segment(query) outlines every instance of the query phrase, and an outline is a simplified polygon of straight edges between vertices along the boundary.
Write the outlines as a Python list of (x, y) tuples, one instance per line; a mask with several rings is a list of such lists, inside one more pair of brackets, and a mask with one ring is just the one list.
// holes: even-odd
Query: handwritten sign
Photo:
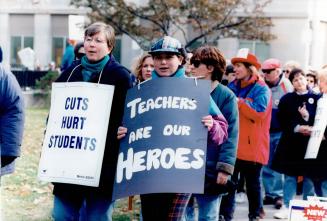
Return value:
[(316, 113), (314, 125), (312, 129), (311, 134), (306, 152), (305, 157), (305, 159), (313, 159), (317, 158), (317, 157), (322, 139), (327, 125), (327, 97), (325, 94), (323, 97), (318, 100)]
[(52, 88), (51, 105), (46, 132), (43, 143), (42, 152), (39, 166), (38, 177), (44, 181), (77, 184), (91, 186), (98, 186), (99, 182), (109, 120), (110, 112), (114, 89), (114, 86), (89, 83), (85, 82), (74, 82), (70, 83), (53, 83)]
[(161, 78), (148, 81), (142, 84), (140, 88), (136, 87), (129, 90), (127, 96), (124, 115), (124, 126), (128, 128), (128, 132), (125, 138), (121, 142), (119, 154), (113, 195), (115, 199), (127, 196), (146, 193), (173, 192), (179, 192), (202, 193), (204, 188), (205, 161), (206, 157), (207, 135), (207, 129), (201, 122), (202, 117), (208, 115), (209, 106), (210, 86), (209, 81), (189, 79), (169, 78)]

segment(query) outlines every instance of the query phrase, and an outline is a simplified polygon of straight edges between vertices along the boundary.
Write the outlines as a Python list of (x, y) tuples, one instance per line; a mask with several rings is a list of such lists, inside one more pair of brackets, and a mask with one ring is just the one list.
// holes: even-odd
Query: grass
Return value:
[[(16, 170), (14, 174), (3, 176), (1, 179), (1, 193), (2, 217), (1, 221), (52, 221), (51, 212), (53, 205), (52, 184), (42, 182), (37, 179), (37, 173), (40, 155), (42, 147), (43, 134), (44, 134), (46, 118), (48, 114), (48, 110), (44, 109), (28, 109), (26, 112), (26, 118), (21, 157), (16, 160)], [(127, 203), (127, 199), (123, 199), (116, 202), (113, 216), (113, 220), (120, 221), (137, 220), (138, 214), (138, 204), (135, 211), (128, 210)]]

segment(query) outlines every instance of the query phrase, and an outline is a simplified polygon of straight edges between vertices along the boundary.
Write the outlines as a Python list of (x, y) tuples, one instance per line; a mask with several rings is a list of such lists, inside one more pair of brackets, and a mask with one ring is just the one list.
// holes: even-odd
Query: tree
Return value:
[(269, 31), (272, 24), (271, 19), (264, 17), (263, 10), (271, 0), (150, 0), (137, 4), (130, 1), (118, 0), (71, 0), (72, 4), (79, 7), (81, 6), (88, 7), (92, 10), (89, 15), (92, 21), (103, 21), (111, 25), (120, 33), (126, 34), (138, 43), (142, 49), (148, 50), (151, 43), (154, 40), (164, 35), (177, 35), (184, 40), (186, 49), (199, 42), (204, 43), (216, 43), (217, 39), (228, 37), (237, 37), (242, 39), (267, 41), (275, 38)]

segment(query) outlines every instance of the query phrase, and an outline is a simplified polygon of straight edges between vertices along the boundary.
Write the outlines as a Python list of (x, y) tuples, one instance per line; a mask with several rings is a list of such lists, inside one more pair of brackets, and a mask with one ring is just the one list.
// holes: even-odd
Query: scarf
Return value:
[[(176, 72), (173, 74), (168, 77), (174, 77), (181, 78), (185, 77), (185, 68), (181, 67), (182, 68), (178, 68)], [(158, 75), (158, 74), (154, 69), (152, 72), (152, 79), (160, 78), (162, 76)]]
[(97, 75), (102, 71), (106, 64), (110, 59), (108, 55), (107, 54), (104, 58), (96, 63), (90, 63), (86, 56), (83, 56), (81, 60), (82, 67), (83, 67), (82, 71), (83, 79), (84, 81), (88, 81), (90, 80), (92, 75)]

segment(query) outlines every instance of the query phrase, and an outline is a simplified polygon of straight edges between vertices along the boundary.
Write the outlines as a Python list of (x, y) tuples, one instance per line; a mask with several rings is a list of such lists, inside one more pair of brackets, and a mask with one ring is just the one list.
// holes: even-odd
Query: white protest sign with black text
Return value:
[(312, 129), (311, 134), (306, 152), (305, 157), (305, 159), (313, 159), (317, 158), (317, 157), (322, 139), (327, 125), (327, 97), (324, 93), (323, 97), (318, 100), (317, 104), (317, 108), (316, 112), (314, 125)]
[(72, 82), (70, 83), (53, 83), (52, 87), (51, 106), (43, 145), (38, 174), (39, 179), (44, 181), (76, 184), (90, 186), (98, 186), (99, 182), (109, 120), (110, 113), (114, 89), (114, 86), (83, 82)]
[(203, 193), (204, 187), (205, 167), (206, 161), (207, 129), (201, 121), (202, 117), (208, 115), (209, 109), (210, 85), (210, 81), (171, 77), (167, 78), (154, 79), (143, 83), (138, 87), (134, 87), (128, 91), (125, 106), (123, 125), (128, 128), (128, 133), (121, 141), (114, 187), (113, 199), (139, 194), (167, 192), (199, 193)]

